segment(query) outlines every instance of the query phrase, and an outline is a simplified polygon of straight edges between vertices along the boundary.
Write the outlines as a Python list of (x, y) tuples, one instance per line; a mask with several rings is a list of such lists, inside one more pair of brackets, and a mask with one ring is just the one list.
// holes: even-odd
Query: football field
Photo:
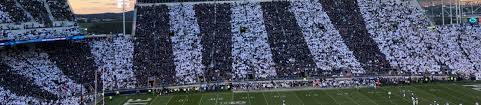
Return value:
[[(412, 93), (419, 98), (419, 105), (425, 105), (436, 104), (445, 105), (449, 102), (449, 105), (475, 105), (476, 101), (481, 103), (481, 91), (475, 89), (481, 87), (481, 83), (431, 83), (431, 84), (400, 86), (388, 86), (375, 89), (373, 88), (349, 89), (333, 89), (317, 90), (295, 91), (262, 92), (236, 93), (226, 92), (208, 93), (186, 94), (159, 96), (151, 94), (114, 96), (112, 100), (106, 99), (106, 105), (282, 105), (285, 101), (285, 105), (412, 105), (412, 101), (411, 99)], [(473, 86), (465, 86), (467, 85), (475, 85)], [(387, 94), (391, 91), (391, 95)]]

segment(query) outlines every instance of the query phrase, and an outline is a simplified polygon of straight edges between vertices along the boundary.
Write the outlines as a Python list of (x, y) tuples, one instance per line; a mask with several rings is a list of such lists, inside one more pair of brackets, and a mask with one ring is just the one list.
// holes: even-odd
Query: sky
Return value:
[[(110, 12), (117, 13), (122, 11), (122, 9), (117, 7), (117, 1), (119, 0), (68, 0), (75, 14), (91, 14), (106, 13)], [(130, 1), (130, 4), (127, 8), (126, 6), (126, 10), (133, 10), (134, 6), (134, 1), (136, 0), (127, 0), (125, 1)]]
[[(118, 13), (122, 11), (122, 9), (121, 8), (117, 8), (117, 1), (119, 0), (68, 0), (75, 14), (91, 14), (104, 13), (111, 12)], [(432, 2), (431, 1), (435, 2), (439, 2), (444, 1), (446, 2), (451, 0), (420, 0), (422, 2), (424, 1), (425, 3), (432, 4)], [(130, 5), (128, 6), (126, 10), (133, 10), (134, 6), (135, 0), (127, 0), (125, 1), (130, 1)], [(480, 2), (481, 0), (460, 0), (463, 1), (476, 1)]]

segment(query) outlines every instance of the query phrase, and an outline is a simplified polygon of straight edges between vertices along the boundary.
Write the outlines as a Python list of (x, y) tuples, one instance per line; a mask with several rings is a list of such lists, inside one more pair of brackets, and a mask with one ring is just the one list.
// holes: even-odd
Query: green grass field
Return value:
[[(446, 105), (447, 102), (450, 105), (457, 105), (461, 104), (466, 105), (475, 105), (475, 102), (481, 102), (481, 91), (474, 90), (473, 87), (463, 86), (469, 84), (477, 84), (481, 85), (480, 83), (431, 83), (431, 84), (400, 86), (388, 86), (375, 89), (371, 88), (353, 89), (339, 89), (317, 90), (302, 91), (274, 92), (261, 92), (239, 93), (224, 92), (212, 93), (201, 93), (193, 94), (175, 95), (159, 96), (150, 94), (115, 96), (112, 100), (106, 99), (106, 105), (130, 105), (125, 103), (130, 99), (133, 100), (141, 99), (142, 100), (151, 99), (150, 101), (140, 102), (149, 105), (282, 105), (282, 100), (285, 100), (286, 105), (412, 105), (411, 100), (411, 90), (419, 99), (420, 105), (428, 105), (433, 104), (435, 100), (441, 105)], [(406, 90), (406, 97), (403, 97), (402, 90)], [(391, 98), (388, 97), (388, 91), (392, 92)], [(138, 103), (135, 105), (143, 105)]]

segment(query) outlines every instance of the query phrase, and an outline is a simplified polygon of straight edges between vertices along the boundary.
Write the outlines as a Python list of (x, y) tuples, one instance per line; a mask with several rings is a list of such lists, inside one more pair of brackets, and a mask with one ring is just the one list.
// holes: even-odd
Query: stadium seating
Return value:
[(54, 20), (65, 21), (74, 21), (74, 17), (73, 13), (68, 5), (68, 4), (67, 0), (47, 0), (48, 6), (49, 6), (53, 16), (56, 19)]
[[(77, 104), (81, 103), (80, 97), (82, 97), (88, 92), (92, 92), (92, 89), (88, 89), (91, 85), (85, 85), (77, 81), (75, 77), (69, 75), (67, 71), (63, 70), (54, 62), (60, 62), (50, 58), (55, 56), (41, 49), (41, 46), (18, 46), (11, 49), (2, 49), (0, 54), (1, 58), (0, 68), (1, 72), (0, 92), (1, 100), (5, 99), (5, 101), (1, 101), (0, 104), (19, 104), (23, 103), (34, 104), (68, 104), (66, 103)], [(70, 71), (76, 73), (82, 73), (78, 71)], [(64, 62), (77, 62), (75, 61), (61, 61)], [(88, 78), (80, 78), (88, 80), (89, 79)], [(93, 66), (95, 64), (89, 64)]]
[[(86, 88), (90, 88), (94, 87), (94, 82), (96, 73), (101, 74), (95, 71), (99, 69), (95, 64), (91, 51), (91, 48), (87, 42), (82, 42), (58, 41), (60, 42), (47, 43), (38, 47), (42, 49), (45, 53), (49, 55), (48, 60), (53, 61), (52, 63), (56, 64), (57, 68), (61, 71), (76, 83), (83, 85)], [(102, 90), (101, 86), (97, 87)]]
[(12, 21), (10, 15), (9, 16), (8, 12), (3, 11), (7, 9), (6, 8), (0, 5), (0, 23), (11, 23)]
[(205, 67), (202, 63), (201, 54), (202, 48), (200, 42), (201, 39), (199, 35), (200, 31), (199, 26), (196, 21), (195, 12), (192, 5), (185, 5), (187, 6), (179, 5), (174, 6), (170, 7), (169, 16), (173, 21), (171, 21), (171, 25), (170, 29), (175, 36), (171, 36), (174, 60), (175, 67), (175, 71), (180, 73), (176, 73), (176, 79), (178, 83), (183, 84), (190, 84), (198, 82), (197, 78), (203, 74), (204, 74), (203, 69)]
[(302, 32), (317, 65), (322, 70), (345, 69), (350, 69), (357, 73), (363, 73), (365, 72), (360, 63), (356, 59), (353, 54), (349, 49), (342, 38), (337, 30), (333, 25), (328, 15), (324, 11), (322, 6), (318, 0), (312, 1), (297, 1), (292, 3), (292, 10), (295, 14), (297, 20), (297, 24), (302, 28)]
[(421, 17), (422, 16), (421, 12), (415, 12), (417, 9), (405, 2), (398, 4), (388, 1), (359, 0), (359, 6), (364, 18), (366, 22), (366, 28), (368, 29), (371, 36), (378, 44), (380, 49), (386, 56), (392, 67), (409, 73), (416, 74), (424, 72), (428, 70), (440, 70), (440, 66), (436, 62), (432, 56), (425, 54), (431, 54), (424, 43), (420, 43), (419, 39), (422, 39), (420, 31), (416, 30), (422, 27), (426, 28), (428, 21), (424, 21)]
[(427, 28), (430, 23), (427, 18), (420, 9), (416, 7), (409, 1), (397, 2), (386, 1), (364, 0), (359, 0), (359, 3), (367, 27), (371, 36), (378, 43), (381, 50), (388, 58), (392, 66), (401, 70), (412, 74), (435, 73), (441, 73), (441, 70), (452, 70), (460, 72), (468, 71), (472, 72), (476, 69), (473, 62), (476, 60), (469, 60), (471, 57), (478, 58), (473, 56), (468, 56), (464, 49), (469, 49), (471, 48), (466, 48), (459, 42), (461, 41), (458, 37), (462, 33), (456, 33), (456, 30), (470, 30), (472, 33), (474, 29), (463, 28), (460, 26), (444, 26), (447, 27), (454, 27), (452, 28), (445, 28), (441, 27), (436, 30), (428, 30)]
[(21, 5), (27, 12), (31, 14), (31, 15), (35, 20), (36, 21), (43, 24), (47, 23), (52, 21), (46, 8), (44, 6), (48, 4), (45, 4), (44, 0), (18, 0), (18, 1)]
[[(196, 3), (167, 5), (161, 4), (150, 4), (164, 1), (141, 2), (137, 6), (139, 21), (136, 25), (137, 29), (135, 39), (142, 39), (147, 36), (167, 38), (162, 44), (161, 50), (174, 50), (163, 52), (163, 57), (158, 58), (152, 57), (145, 59), (134, 56), (134, 68), (138, 64), (147, 64), (156, 62), (155, 59), (162, 60), (164, 64), (169, 64), (174, 66), (164, 66), (168, 73), (157, 76), (163, 78), (173, 73), (177, 77), (168, 77), (174, 79), (160, 79), (160, 81), (170, 80), (180, 84), (187, 84), (208, 81), (284, 78), (322, 75), (329, 72), (344, 71), (348, 70), (353, 73), (370, 74), (384, 74), (391, 73), (415, 75), (432, 74), (444, 74), (448, 71), (467, 74), (474, 72), (479, 68), (475, 45), (466, 45), (479, 31), (474, 27), (469, 30), (458, 25), (444, 27), (459, 27), (453, 29), (440, 27), (436, 30), (428, 30), (429, 22), (418, 7), (414, 6), (411, 1), (396, 0), (384, 1), (369, 0), (343, 1), (330, 0), (326, 1), (314, 0), (316, 1), (293, 1), (235, 2), (200, 2)], [(136, 44), (142, 45), (157, 44), (149, 41), (155, 37)], [(159, 69), (132, 69), (137, 72), (141, 71), (152, 72)], [(142, 52), (135, 49), (145, 49), (145, 47), (134, 46), (134, 52)], [(154, 14), (150, 13), (168, 14), (163, 11), (168, 11), (169, 17), (157, 18), (166, 15)], [(458, 36), (461, 33), (472, 33), (472, 35)], [(148, 49), (144, 54), (154, 54), (148, 51), (157, 49)], [(164, 30), (167, 26), (171, 30)], [(465, 42), (459, 42), (462, 38)], [(163, 23), (153, 23), (159, 21)]]
[(350, 50), (352, 50), (354, 55), (364, 68), (366, 70), (373, 72), (373, 71), (378, 72), (385, 72), (391, 68), (383, 53), (381, 53), (376, 42), (372, 39), (371, 39), (367, 29), (365, 27), (365, 22), (361, 18), (361, 13), (359, 10), (356, 0), (344, 1), (332, 0), (320, 1), (326, 12), (328, 14), (332, 23), (336, 28)]
[(199, 47), (202, 47), (202, 63), (205, 67), (204, 69), (205, 79), (209, 81), (218, 81), (227, 80), (231, 78), (232, 64), (231, 52), (232, 46), (232, 39), (230, 20), (231, 20), (230, 16), (232, 12), (230, 10), (230, 4), (223, 4), (205, 4), (193, 5), (200, 30), (199, 34), (201, 38), (200, 43), (203, 44)]
[(162, 84), (175, 84), (175, 69), (173, 53), (172, 48), (172, 42), (170, 32), (169, 16), (168, 11), (169, 11), (168, 6), (162, 5), (160, 6), (151, 6), (141, 7), (137, 8), (138, 16), (137, 22), (146, 24), (138, 24), (136, 27), (136, 35), (134, 41), (133, 63), (134, 65), (135, 74), (138, 86), (147, 86), (149, 79), (161, 80), (163, 81), (158, 81)]
[[(260, 79), (274, 78), (276, 75), (276, 71), (271, 52), (270, 46), (267, 42), (268, 38), (264, 24), (263, 16), (262, 11), (257, 11), (262, 8), (259, 3), (240, 2), (238, 3), (232, 4), (232, 13), (231, 17), (232, 19), (231, 24), (233, 28), (231, 30), (233, 35), (232, 38), (232, 55), (233, 79), (238, 80), (245, 80), (249, 79), (249, 75), (251, 74), (257, 78)], [(245, 30), (242, 33), (242, 28)]]
[[(6, 18), (10, 18), (11, 20), (12, 21), (17, 23), (26, 22), (30, 20), (30, 18), (28, 18), (26, 14), (22, 9), (23, 8), (17, 7), (15, 0), (5, 0), (5, 2), (0, 2), (0, 11), (3, 11), (4, 13), (4, 17)], [(5, 22), (0, 22), (1, 23), (11, 23), (8, 21), (3, 21)]]
[(274, 61), (276, 65), (276, 69), (277, 77), (301, 77), (304, 73), (309, 74), (313, 74), (316, 69), (317, 68), (307, 44), (303, 37), (300, 27), (296, 24), (297, 21), (294, 15), (289, 9), (291, 2), (283, 1), (276, 1), (274, 2), (263, 2), (260, 4), (262, 8), (263, 16), (265, 23), (266, 31), (268, 35), (268, 42), (270, 45)]
[(6, 0), (0, 3), (0, 40), (28, 40), (37, 39), (52, 38), (72, 36), (80, 34), (75, 23), (75, 17), (70, 9), (66, 0)]
[(89, 44), (91, 47), (91, 51), (92, 55), (95, 60), (95, 64), (99, 67), (102, 73), (103, 87), (108, 90), (119, 89), (119, 88), (124, 89), (130, 89), (135, 88), (136, 84), (135, 76), (133, 70), (133, 48), (134, 46), (132, 37), (124, 36), (119, 36), (112, 39), (113, 40), (97, 39), (93, 39)]

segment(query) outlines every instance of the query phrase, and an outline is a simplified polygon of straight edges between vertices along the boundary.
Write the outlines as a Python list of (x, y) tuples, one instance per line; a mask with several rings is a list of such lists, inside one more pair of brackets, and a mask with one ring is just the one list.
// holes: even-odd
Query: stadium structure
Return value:
[(133, 33), (98, 36), (84, 35), (80, 32), (67, 0), (1, 0), (0, 5), (0, 82), (0, 105), (80, 105), (89, 104), (128, 105), (339, 105), (425, 105), (449, 104), (478, 105), (481, 100), (480, 82), (481, 76), (481, 29), (477, 21), (437, 26), (422, 12), (424, 11), (416, 0), (223, 0), (219, 1), (203, 0), (182, 1), (170, 0), (136, 0)]

